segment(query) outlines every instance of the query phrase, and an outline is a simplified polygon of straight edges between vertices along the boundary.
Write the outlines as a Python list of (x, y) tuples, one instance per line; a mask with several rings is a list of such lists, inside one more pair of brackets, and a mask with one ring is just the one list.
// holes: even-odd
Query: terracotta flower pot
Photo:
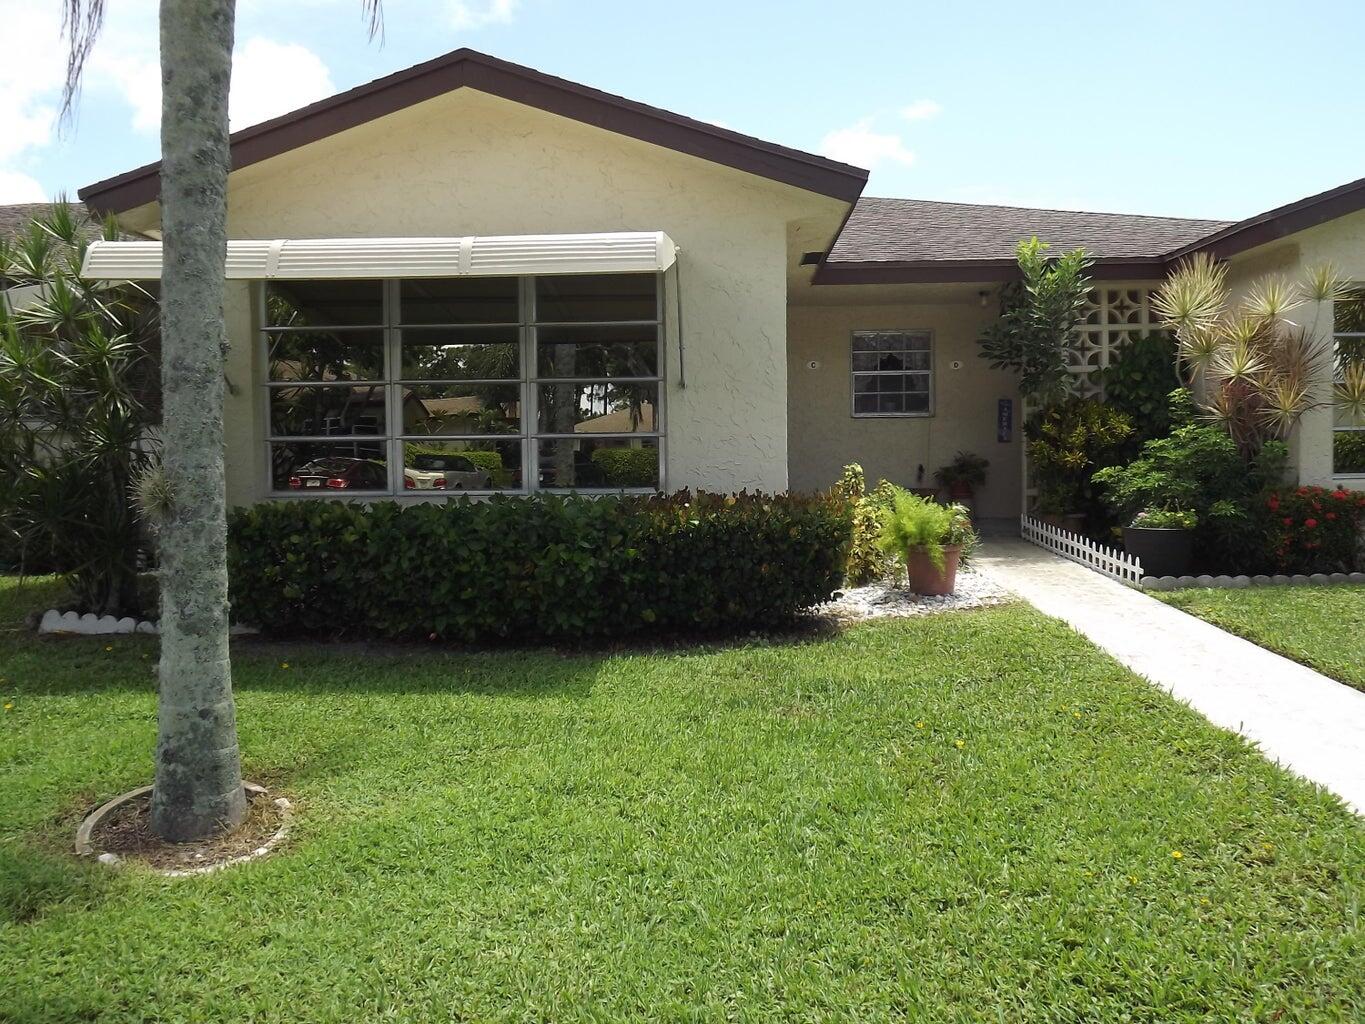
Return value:
[(912, 550), (906, 557), (908, 585), (913, 592), (925, 596), (945, 596), (953, 593), (962, 548), (957, 545), (943, 547), (943, 569), (939, 569), (923, 549)]
[(974, 496), (974, 490), (971, 484), (961, 481), (955, 481), (947, 487), (948, 496), (952, 501), (963, 502), (970, 502)]

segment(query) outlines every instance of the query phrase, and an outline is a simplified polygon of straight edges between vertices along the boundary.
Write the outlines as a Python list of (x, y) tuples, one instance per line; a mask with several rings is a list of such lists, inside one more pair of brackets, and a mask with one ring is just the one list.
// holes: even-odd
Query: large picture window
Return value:
[(662, 343), (658, 277), (655, 273), (527, 278), (469, 278), (390, 281), (270, 281), (264, 286), (264, 335), (270, 486), (277, 493), (433, 494), (437, 492), (530, 492), (540, 490), (657, 490), (663, 487)]
[(1334, 303), (1334, 414), (1333, 457), (1334, 473), (1338, 475), (1365, 475), (1365, 287), (1357, 289), (1347, 298)]
[(852, 412), (854, 417), (929, 416), (933, 410), (932, 381), (932, 334), (924, 330), (902, 330), (898, 331), (859, 331), (853, 333), (851, 346)]

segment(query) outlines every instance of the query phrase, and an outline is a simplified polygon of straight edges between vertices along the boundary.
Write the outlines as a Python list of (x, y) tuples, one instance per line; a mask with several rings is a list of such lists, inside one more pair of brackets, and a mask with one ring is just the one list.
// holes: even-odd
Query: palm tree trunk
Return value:
[(245, 815), (229, 664), (223, 430), (225, 325), (223, 312), (225, 271), (228, 104), (234, 24), (234, 0), (160, 0), (160, 41), (163, 95), (162, 122), (161, 218), (164, 246), (161, 304), (164, 468), (172, 503), (161, 529), (161, 638), (159, 728), (151, 823), (157, 834), (168, 841), (190, 841), (238, 824)]

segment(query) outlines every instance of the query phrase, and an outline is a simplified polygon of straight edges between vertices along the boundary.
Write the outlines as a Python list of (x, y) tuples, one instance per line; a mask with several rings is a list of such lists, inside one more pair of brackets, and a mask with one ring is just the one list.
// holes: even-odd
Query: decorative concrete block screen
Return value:
[(1140, 561), (1135, 557), (1110, 547), (1099, 544), (1081, 535), (1044, 523), (1026, 514), (1021, 517), (1021, 536), (1029, 542), (1128, 585), (1138, 586), (1144, 574)]
[(1144, 287), (1123, 286), (1094, 288), (1088, 296), (1081, 323), (1067, 350), (1068, 368), (1076, 377), (1076, 393), (1084, 397), (1103, 396), (1103, 372), (1117, 356), (1117, 352), (1126, 344), (1161, 329), (1151, 309), (1151, 291)]

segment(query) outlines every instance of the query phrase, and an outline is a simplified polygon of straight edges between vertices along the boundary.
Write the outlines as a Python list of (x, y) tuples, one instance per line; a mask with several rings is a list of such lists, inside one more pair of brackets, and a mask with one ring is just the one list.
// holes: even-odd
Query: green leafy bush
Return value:
[(1365, 492), (1301, 486), (1272, 491), (1265, 499), (1268, 545), (1275, 571), (1286, 573), (1323, 573), (1354, 570), (1361, 562), (1362, 524), (1365, 520)]
[(957, 546), (961, 547), (961, 565), (965, 563), (978, 542), (966, 508), (958, 504), (946, 506), (895, 487), (890, 508), (884, 513), (877, 542), (879, 549), (903, 561), (912, 551), (923, 551), (939, 570), (944, 569), (944, 547)]
[[(505, 468), (501, 453), (495, 450), (463, 449), (458, 454), (489, 474), (492, 485), (499, 488), (508, 487), (512, 482), (511, 473)], [(439, 443), (407, 442), (406, 447), (408, 455), (421, 454), (447, 456), (453, 453), (444, 445)]]
[(1039, 511), (1052, 514), (1086, 514), (1092, 533), (1106, 516), (1105, 507), (1092, 483), (1092, 477), (1098, 469), (1117, 464), (1134, 429), (1131, 419), (1125, 414), (1100, 402), (1073, 397), (1052, 404), (1030, 417), (1025, 427), (1028, 457), (1039, 492)]
[(891, 507), (896, 488), (883, 478), (871, 492), (866, 490), (864, 471), (858, 463), (845, 465), (841, 478), (831, 491), (832, 495), (847, 505), (852, 525), (845, 573), (848, 584), (860, 585), (888, 577), (898, 577), (904, 573), (904, 566), (886, 554), (878, 545), (884, 516)]
[(1170, 395), (1172, 389), (1179, 381), (1176, 367), (1177, 349), (1175, 340), (1163, 334), (1152, 334), (1124, 345), (1103, 376), (1106, 403), (1128, 416), (1134, 425), (1133, 439), (1138, 445), (1148, 440), (1166, 436), (1176, 424), (1172, 421)]
[(599, 448), (592, 451), (590, 460), (601, 469), (606, 485), (612, 487), (654, 487), (657, 481), (658, 469), (658, 450), (654, 448), (639, 448), (621, 447), (617, 448)]
[(572, 640), (660, 631), (728, 631), (777, 625), (830, 596), (841, 585), (851, 526), (848, 504), (827, 497), (683, 494), (648, 496), (494, 498), (478, 502), (353, 504), (322, 500), (265, 503), (231, 513), (229, 524), (229, 575), (236, 614), (272, 635), (477, 641), (506, 638)]
[(1266, 563), (1264, 520), (1260, 513), (1267, 490), (1281, 483), (1288, 452), (1281, 442), (1269, 441), (1249, 463), (1226, 431), (1215, 425), (1190, 424), (1176, 429), (1170, 436), (1145, 443), (1140, 457), (1127, 466), (1106, 468), (1094, 474), (1094, 482), (1104, 490), (1110, 506), (1123, 517), (1147, 508), (1177, 508), (1193, 512), (1198, 519), (1196, 548), (1204, 565), (1219, 571), (1253, 572)]

